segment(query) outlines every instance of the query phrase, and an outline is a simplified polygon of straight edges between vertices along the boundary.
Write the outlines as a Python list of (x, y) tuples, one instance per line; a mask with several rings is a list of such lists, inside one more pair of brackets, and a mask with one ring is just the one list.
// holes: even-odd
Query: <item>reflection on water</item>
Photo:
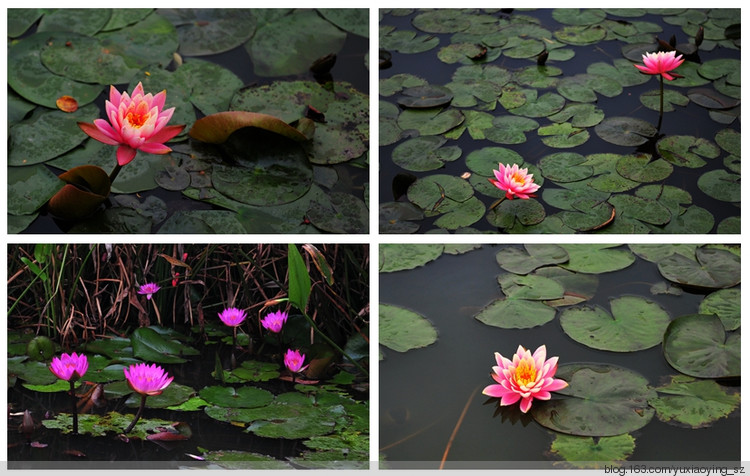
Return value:
[[(380, 302), (402, 306), (427, 317), (438, 330), (438, 341), (429, 347), (401, 353), (380, 346), (384, 357), (380, 364), (380, 448), (388, 467), (399, 467), (399, 462), (418, 462), (421, 467), (437, 468), (467, 400), (468, 408), (451, 446), (447, 461), (455, 462), (522, 461), (546, 461), (554, 435), (516, 407), (505, 408), (480, 393), (483, 388), (494, 382), (490, 376), (495, 351), (507, 356), (513, 354), (519, 344), (532, 351), (542, 344), (547, 346), (548, 356), (559, 356), (560, 365), (575, 362), (592, 362), (618, 365), (642, 374), (652, 387), (666, 382), (667, 376), (678, 374), (664, 359), (660, 346), (639, 352), (619, 353), (594, 350), (577, 343), (563, 333), (557, 317), (545, 325), (530, 329), (503, 329), (487, 326), (472, 317), (483, 307), (503, 295), (495, 277), (502, 272), (494, 257), (503, 245), (485, 245), (480, 249), (459, 256), (445, 255), (419, 269), (380, 274)], [(736, 411), (732, 416), (717, 421), (709, 428), (694, 430), (667, 425), (654, 417), (648, 425), (633, 433), (636, 446), (630, 461), (728, 461), (740, 459), (740, 421)], [(654, 264), (638, 258), (634, 264), (622, 271), (600, 274), (596, 295), (588, 302), (609, 309), (609, 299), (625, 295), (639, 295), (658, 303), (672, 318), (696, 312), (703, 295), (685, 292), (681, 295), (651, 294), (650, 286), (664, 281)]]

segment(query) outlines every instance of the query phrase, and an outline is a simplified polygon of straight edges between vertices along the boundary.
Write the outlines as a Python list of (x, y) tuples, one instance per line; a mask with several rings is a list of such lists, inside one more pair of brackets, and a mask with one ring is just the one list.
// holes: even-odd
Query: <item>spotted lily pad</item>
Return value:
[(612, 117), (605, 119), (595, 127), (595, 131), (600, 138), (615, 145), (628, 146), (637, 146), (646, 142), (657, 133), (656, 127), (647, 122), (639, 119), (628, 117)]
[(740, 258), (727, 250), (703, 247), (698, 247), (695, 252), (695, 256), (691, 258), (678, 254), (674, 254), (658, 262), (658, 270), (666, 279), (684, 286), (708, 289), (729, 288), (737, 285), (740, 281)]
[(322, 202), (312, 201), (306, 215), (312, 224), (322, 230), (333, 233), (341, 233), (345, 234), (364, 233), (368, 230), (369, 222), (369, 211), (364, 201), (352, 195), (343, 193), (334, 192), (329, 195), (329, 200)]
[(717, 420), (726, 417), (740, 405), (740, 395), (736, 393), (731, 393), (727, 391), (714, 381), (708, 380), (697, 380), (684, 376), (672, 376), (669, 383), (656, 389), (661, 395), (654, 399), (649, 399), (649, 404), (656, 409), (656, 416), (662, 421), (695, 429), (710, 426)]
[(66, 184), (57, 178), (45, 165), (38, 164), (26, 167), (8, 167), (8, 180), (7, 211), (12, 215), (30, 215), (38, 210)]
[(385, 243), (380, 245), (379, 250), (379, 268), (381, 273), (412, 269), (422, 266), (438, 258), (443, 254), (444, 246), (440, 244), (389, 244)]
[(586, 437), (563, 434), (556, 434), (551, 446), (551, 453), (559, 456), (575, 468), (596, 469), (600, 470), (605, 467), (611, 468), (615, 464), (628, 459), (632, 454), (635, 448), (635, 438), (629, 434), (601, 437)]
[(180, 47), (179, 52), (185, 56), (196, 56), (216, 54), (228, 51), (246, 42), (254, 34), (257, 20), (250, 9), (220, 9), (205, 8), (201, 9), (161, 9), (157, 12), (175, 25), (179, 37)]
[(740, 202), (741, 194), (741, 179), (740, 175), (727, 172), (727, 171), (719, 169), (710, 171), (705, 173), (698, 178), (698, 187), (707, 195), (717, 200), (724, 202)]
[(430, 322), (422, 316), (410, 310), (389, 304), (381, 303), (379, 307), (379, 326), (380, 344), (399, 352), (405, 352), (409, 350), (428, 346), (437, 340), (437, 332)]
[(407, 88), (402, 91), (403, 97), (399, 97), (397, 101), (401, 106), (409, 108), (427, 108), (443, 106), (449, 104), (453, 98), (453, 94), (451, 90), (443, 86), (433, 85), (427, 85)]
[(611, 249), (619, 246), (610, 244), (588, 244), (584, 245), (580, 244), (566, 244), (560, 246), (567, 251), (570, 259), (567, 263), (560, 264), (564, 268), (573, 271), (597, 274), (623, 269), (631, 265), (635, 261), (635, 257), (629, 250), (615, 249)]
[(546, 213), (543, 206), (538, 200), (532, 199), (525, 200), (519, 199), (514, 200), (504, 200), (497, 206), (491, 208), (487, 215), (487, 219), (490, 224), (499, 228), (509, 229), (517, 225), (529, 226), (541, 223), (546, 218)]
[(671, 366), (684, 374), (700, 378), (715, 378), (735, 376), (739, 376), (741, 371), (740, 354), (741, 350), (740, 333), (727, 334), (721, 320), (715, 315), (694, 314), (680, 317), (670, 323), (664, 335), (664, 344), (663, 349), (665, 357)]
[[(133, 415), (125, 415), (115, 412), (111, 412), (104, 415), (82, 414), (78, 415), (78, 426), (79, 433), (94, 436), (104, 436), (108, 433), (121, 434), (133, 420)], [(147, 418), (141, 418), (127, 436), (145, 439), (151, 434), (158, 432), (161, 428), (173, 426), (174, 422), (159, 419)], [(59, 429), (65, 434), (72, 433), (72, 415), (65, 413), (60, 413), (53, 419), (42, 420), (42, 424), (48, 429)]]
[(231, 408), (252, 408), (265, 406), (273, 400), (273, 395), (269, 392), (259, 388), (246, 386), (237, 388), (217, 386), (211, 386), (201, 389), (199, 393), (200, 397), (211, 404)]
[(726, 330), (730, 331), (738, 329), (741, 323), (741, 315), (740, 310), (741, 294), (739, 289), (723, 289), (714, 292), (705, 297), (699, 306), (699, 313), (708, 315), (713, 314), (718, 316), (721, 320)]
[(541, 425), (561, 433), (584, 436), (614, 436), (634, 431), (648, 424), (655, 412), (648, 404), (649, 399), (656, 397), (656, 392), (648, 386), (648, 381), (640, 375), (628, 369), (608, 364), (569, 364), (559, 366), (555, 377), (565, 380), (569, 386), (557, 392), (567, 398), (554, 398), (547, 402), (538, 403), (531, 407), (531, 415)]
[(702, 167), (706, 163), (703, 158), (713, 159), (719, 156), (719, 148), (714, 144), (708, 140), (692, 136), (667, 136), (657, 142), (657, 150), (663, 158), (674, 165), (692, 168), (697, 168)]
[(393, 161), (402, 168), (411, 171), (426, 171), (438, 169), (444, 166), (445, 162), (451, 162), (457, 160), (461, 155), (461, 149), (456, 146), (449, 146), (443, 147), (447, 140), (438, 136), (425, 136), (423, 137), (417, 137), (403, 142), (396, 146), (392, 154)]
[(665, 330), (670, 321), (669, 314), (657, 304), (637, 296), (626, 296), (610, 300), (611, 314), (601, 307), (575, 307), (564, 310), (559, 319), (564, 332), (574, 340), (592, 348), (618, 352), (630, 352), (647, 349), (660, 344)]
[(566, 251), (557, 245), (537, 244), (526, 244), (523, 248), (513, 247), (503, 247), (496, 255), (496, 259), (499, 265), (505, 270), (513, 273), (522, 274), (527, 274), (540, 267), (555, 264), (562, 263), (568, 260), (568, 255)]
[(421, 135), (437, 135), (448, 131), (461, 124), (464, 120), (463, 114), (458, 110), (449, 108), (449, 109), (432, 108), (434, 109), (412, 109), (403, 111), (398, 118), (397, 124), (403, 130), (417, 129)]

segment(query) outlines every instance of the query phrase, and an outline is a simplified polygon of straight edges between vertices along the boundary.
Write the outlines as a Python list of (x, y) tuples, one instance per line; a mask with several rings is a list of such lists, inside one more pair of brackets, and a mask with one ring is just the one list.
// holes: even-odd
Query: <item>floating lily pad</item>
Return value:
[(703, 158), (713, 159), (719, 156), (719, 148), (714, 144), (708, 140), (692, 136), (667, 136), (657, 142), (657, 150), (663, 158), (674, 165), (692, 168), (697, 168), (702, 167), (706, 163)]
[(616, 164), (616, 170), (621, 176), (633, 181), (643, 183), (659, 182), (662, 181), (671, 175), (673, 171), (673, 166), (668, 162), (662, 159), (658, 159), (654, 160), (651, 156), (644, 154), (633, 154), (621, 157)]
[(548, 117), (551, 120), (555, 122), (564, 122), (569, 121), (571, 126), (578, 128), (592, 127), (598, 124), (604, 119), (605, 115), (601, 109), (592, 104), (568, 104), (560, 111)]
[(639, 119), (627, 117), (612, 117), (605, 119), (595, 127), (595, 131), (600, 138), (612, 144), (624, 146), (638, 146), (646, 142), (657, 133), (656, 127), (647, 122)]
[(131, 341), (134, 356), (150, 362), (165, 363), (183, 363), (188, 361), (179, 356), (188, 355), (198, 355), (198, 351), (188, 346), (172, 340), (168, 340), (163, 337), (153, 329), (146, 327), (135, 329), (131, 336)]
[(713, 314), (718, 316), (727, 331), (732, 331), (738, 329), (741, 323), (741, 315), (740, 310), (741, 294), (739, 289), (723, 289), (714, 292), (705, 297), (699, 306), (699, 313), (708, 315)]
[(443, 86), (435, 85), (416, 86), (402, 90), (403, 97), (399, 97), (397, 101), (401, 106), (409, 108), (428, 108), (444, 106), (450, 103), (453, 98), (453, 94), (451, 90)]
[(448, 131), (461, 124), (464, 120), (464, 116), (459, 110), (453, 109), (443, 109), (436, 108), (432, 109), (412, 109), (403, 111), (398, 118), (397, 124), (403, 130), (415, 129), (422, 135), (437, 135)]
[(380, 40), (380, 47), (390, 51), (395, 51), (405, 54), (412, 54), (421, 53), (432, 49), (439, 45), (440, 39), (433, 35), (418, 35), (415, 31), (397, 30), (383, 34), (383, 28), (381, 25)]
[(629, 434), (594, 438), (568, 435), (564, 434), (556, 434), (551, 446), (551, 453), (558, 455), (575, 468), (596, 469), (600, 470), (605, 467), (611, 468), (615, 463), (627, 460), (632, 454), (635, 448), (635, 438)]
[[(484, 131), (486, 138), (492, 142), (503, 144), (518, 144), (526, 142), (527, 138), (525, 132), (534, 130), (539, 127), (539, 123), (532, 119), (516, 116), (500, 116), (492, 119), (492, 128)], [(464, 112), (465, 116), (468, 111)]]
[(418, 137), (403, 142), (396, 146), (392, 154), (393, 161), (402, 168), (412, 171), (426, 171), (438, 169), (444, 166), (445, 162), (451, 162), (457, 160), (461, 155), (461, 149), (457, 146), (449, 146), (443, 147), (447, 140), (437, 136), (426, 136), (424, 137)]
[(47, 385), (55, 383), (58, 379), (50, 370), (47, 363), (38, 361), (30, 360), (25, 356), (13, 357), (8, 359), (8, 375), (14, 375), (29, 384), (36, 385)]
[(507, 229), (517, 225), (529, 226), (541, 223), (546, 218), (546, 213), (543, 205), (538, 201), (534, 199), (524, 200), (520, 199), (514, 200), (504, 200), (498, 206), (491, 208), (487, 214), (487, 219), (490, 224), (499, 228)]
[(605, 37), (607, 33), (605, 29), (598, 25), (589, 26), (587, 25), (582, 26), (568, 26), (554, 32), (554, 37), (564, 43), (572, 45), (587, 45), (599, 42), (601, 40)]
[[(79, 433), (97, 437), (104, 436), (108, 433), (121, 434), (132, 421), (134, 415), (123, 415), (116, 412), (111, 412), (104, 415), (84, 414), (78, 415), (78, 429)], [(175, 422), (158, 419), (148, 418), (141, 418), (135, 426), (127, 435), (132, 438), (146, 439), (150, 434), (159, 432), (161, 428), (172, 426)], [(45, 419), (41, 421), (45, 428), (58, 429), (64, 434), (72, 433), (72, 415), (65, 413), (60, 413), (53, 419)]]
[(38, 26), (37, 31), (50, 31), (54, 32), (65, 31), (74, 31), (83, 35), (93, 35), (102, 30), (109, 21), (112, 14), (112, 10), (108, 8), (61, 8), (47, 11), (40, 21)]
[(740, 405), (740, 395), (736, 393), (729, 393), (714, 381), (708, 380), (697, 380), (684, 376), (672, 376), (670, 383), (656, 388), (656, 391), (664, 395), (649, 400), (649, 404), (656, 409), (656, 414), (659, 420), (695, 429), (710, 426), (717, 420), (726, 417)]
[(540, 159), (539, 165), (545, 178), (547, 178), (555, 182), (573, 182), (583, 180), (593, 175), (593, 169), (590, 165), (585, 165), (586, 158), (580, 154), (572, 152), (561, 152), (548, 155)]
[(538, 301), (544, 301), (558, 299), (562, 297), (564, 290), (563, 286), (555, 280), (541, 276), (533, 275), (520, 275), (509, 273), (498, 275), (498, 282), (507, 298), (512, 299), (520, 299)]
[(534, 405), (531, 410), (532, 417), (541, 425), (561, 433), (585, 436), (614, 436), (634, 431), (648, 424), (654, 414), (654, 410), (647, 404), (649, 399), (656, 397), (656, 392), (648, 386), (648, 381), (640, 375), (630, 370), (612, 365), (602, 364), (571, 364), (559, 366), (555, 377), (567, 381), (569, 386), (557, 392), (569, 398), (556, 399)]
[[(343, 46), (347, 34), (321, 17), (316, 11), (309, 9), (300, 9), (260, 24), (252, 38), (245, 46), (253, 63), (255, 75), (269, 77), (299, 74), (308, 70), (314, 59), (333, 53), (338, 53)], [(313, 37), (310, 32), (316, 32)]]
[[(671, 112), (675, 110), (675, 106), (679, 106), (684, 107), (688, 105), (690, 101), (688, 97), (675, 90), (669, 89), (664, 89), (663, 108), (663, 112)], [(661, 111), (661, 92), (658, 90), (651, 90), (640, 95), (640, 100), (643, 105), (648, 108), (657, 111)]]
[(48, 168), (38, 164), (26, 167), (8, 167), (8, 180), (7, 211), (12, 215), (30, 215), (39, 209), (66, 184), (57, 178)]
[(564, 78), (560, 81), (557, 87), (557, 91), (564, 97), (569, 100), (582, 103), (589, 103), (597, 100), (596, 92), (607, 97), (614, 97), (622, 94), (622, 88), (619, 82), (614, 82), (610, 78), (593, 74), (579, 74)]
[(719, 169), (710, 171), (705, 173), (698, 178), (698, 187), (707, 195), (717, 200), (724, 202), (740, 202), (741, 196), (741, 192), (740, 175), (730, 173), (724, 170)]
[(202, 458), (211, 463), (225, 469), (249, 469), (260, 470), (295, 469), (289, 462), (279, 460), (273, 457), (251, 452), (232, 450), (219, 450), (217, 451), (210, 451), (202, 453)]
[(721, 320), (715, 315), (694, 314), (680, 317), (670, 323), (664, 335), (664, 355), (671, 366), (684, 374), (701, 378), (715, 378), (739, 376), (741, 371), (740, 352), (741, 352), (740, 333), (727, 334)]
[(586, 129), (574, 127), (569, 123), (564, 123), (559, 123), (541, 127), (537, 131), (538, 135), (542, 137), (542, 142), (549, 147), (556, 148), (570, 148), (579, 146), (589, 140), (589, 133)]
[(332, 433), (338, 425), (344, 426), (347, 422), (345, 408), (341, 405), (314, 405), (314, 400), (296, 392), (291, 392), (277, 396), (274, 402), (264, 407), (256, 409), (250, 409), (250, 414), (254, 414), (253, 422), (245, 430), (261, 437), (270, 438), (298, 439), (326, 435)]
[[(164, 389), (160, 395), (152, 396), (147, 397), (146, 407), (151, 408), (165, 408), (179, 405), (189, 400), (191, 396), (195, 395), (196, 391), (191, 387), (172, 382), (168, 387)], [(134, 393), (124, 403), (131, 408), (138, 408), (141, 401), (141, 395)]]
[(422, 210), (411, 203), (403, 202), (386, 202), (380, 204), (379, 213), (379, 229), (380, 233), (414, 233), (419, 230), (419, 224), (413, 222), (424, 218), (424, 214)]
[(425, 12), (415, 16), (412, 22), (415, 27), (422, 31), (430, 33), (454, 33), (467, 29), (471, 24), (469, 17), (470, 16), (456, 10), (448, 9)]
[(246, 386), (237, 388), (217, 386), (209, 386), (200, 390), (199, 396), (211, 404), (231, 408), (252, 408), (265, 406), (273, 400), (273, 394), (265, 390), (259, 388)]
[(334, 192), (329, 195), (329, 200), (322, 203), (317, 201), (312, 201), (306, 215), (312, 224), (322, 230), (333, 233), (351, 234), (358, 233), (366, 233), (369, 225), (369, 211), (364, 201), (350, 194)]
[(409, 350), (428, 346), (437, 340), (437, 332), (430, 322), (422, 316), (412, 311), (397, 306), (381, 303), (379, 307), (379, 327), (380, 343), (393, 350), (400, 352), (405, 352)]
[(231, 374), (243, 381), (259, 382), (271, 380), (279, 377), (280, 374), (278, 365), (274, 363), (251, 360), (247, 360), (242, 362), (238, 368), (232, 370)]
[(670, 210), (656, 200), (623, 194), (618, 194), (611, 197), (608, 201), (617, 211), (619, 216), (632, 218), (653, 225), (665, 225), (671, 220), (672, 216)]
[(640, 297), (630, 296), (610, 299), (611, 314), (599, 306), (571, 308), (564, 310), (560, 317), (560, 323), (565, 333), (577, 342), (596, 349), (620, 352), (630, 352), (647, 349), (660, 344), (665, 330), (670, 321), (669, 315), (658, 304)]
[(658, 268), (663, 277), (671, 281), (685, 286), (708, 289), (729, 288), (737, 285), (740, 281), (740, 260), (738, 256), (726, 250), (712, 248), (700, 247), (695, 250), (695, 257), (690, 258), (677, 254), (672, 255), (658, 262)]
[(517, 274), (527, 274), (543, 266), (562, 263), (568, 261), (568, 253), (562, 248), (556, 245), (538, 244), (526, 244), (523, 248), (513, 247), (503, 247), (496, 255), (496, 260), (502, 269)]
[(474, 318), (485, 324), (495, 327), (510, 329), (525, 329), (543, 325), (552, 320), (556, 314), (556, 310), (552, 307), (540, 301), (519, 299), (506, 298), (496, 300), (487, 305), (474, 316)]
[(390, 244), (384, 243), (379, 246), (380, 262), (379, 268), (381, 272), (391, 272), (412, 269), (422, 266), (436, 259), (442, 255), (444, 246), (439, 244)]
[(513, 114), (531, 118), (546, 117), (558, 112), (565, 106), (565, 99), (561, 96), (557, 94), (549, 92), (537, 97), (537, 90), (525, 91), (526, 101), (522, 106), (510, 109), (507, 111)]
[(564, 268), (573, 271), (597, 274), (614, 271), (626, 268), (632, 264), (635, 260), (635, 256), (628, 250), (616, 249), (611, 249), (619, 245), (605, 244), (566, 244), (560, 246), (567, 251), (570, 258), (568, 262), (560, 265)]
[(175, 25), (179, 38), (180, 46), (179, 50), (182, 55), (189, 56), (196, 56), (216, 54), (228, 51), (246, 42), (254, 34), (257, 20), (251, 9), (221, 9), (205, 8), (203, 9), (161, 9), (157, 12)]

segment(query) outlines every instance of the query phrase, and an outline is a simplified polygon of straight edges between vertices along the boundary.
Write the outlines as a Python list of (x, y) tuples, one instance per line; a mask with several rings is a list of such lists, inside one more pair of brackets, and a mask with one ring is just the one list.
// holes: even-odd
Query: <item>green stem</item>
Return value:
[(306, 314), (308, 313), (303, 312), (303, 315), (314, 330), (316, 334), (320, 335), (327, 343), (333, 347), (340, 353), (348, 360), (354, 364), (357, 368), (367, 376), (369, 376), (369, 372), (365, 369), (357, 362), (352, 358), (331, 339), (319, 329), (313, 320)]
[(128, 433), (133, 429), (137, 422), (140, 418), (144, 408), (145, 408), (145, 404), (147, 396), (146, 394), (142, 394), (141, 398), (141, 402), (138, 410), (134, 418), (134, 419), (128, 427), (124, 430), (124, 434)]
[(662, 122), (664, 106), (664, 87), (663, 89), (664, 80), (663, 76), (660, 75), (660, 112), (659, 119), (657, 127), (657, 132), (660, 131), (661, 126)]
[(70, 382), (70, 392), (72, 404), (72, 414), (73, 430), (73, 434), (78, 434), (78, 424), (77, 409), (75, 391), (75, 383), (72, 379)]

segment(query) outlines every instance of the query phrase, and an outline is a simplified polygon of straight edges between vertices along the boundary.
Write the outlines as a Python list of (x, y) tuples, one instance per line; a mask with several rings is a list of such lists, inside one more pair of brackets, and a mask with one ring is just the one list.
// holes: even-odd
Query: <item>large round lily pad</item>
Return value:
[(697, 380), (684, 376), (672, 376), (671, 383), (655, 389), (662, 394), (657, 398), (649, 400), (649, 404), (656, 409), (656, 415), (661, 421), (691, 428), (701, 428), (710, 426), (718, 419), (727, 417), (740, 403), (740, 393), (731, 393), (727, 391), (714, 381), (710, 380)]
[(265, 406), (273, 400), (273, 395), (269, 392), (259, 388), (247, 386), (237, 388), (218, 386), (209, 386), (200, 390), (199, 396), (209, 403), (215, 405), (231, 408), (252, 408)]
[(656, 397), (656, 392), (648, 386), (648, 381), (642, 376), (628, 369), (608, 364), (571, 364), (559, 366), (555, 377), (567, 381), (569, 386), (557, 392), (565, 397), (534, 404), (531, 411), (532, 417), (541, 425), (562, 433), (585, 436), (614, 436), (634, 431), (648, 424), (654, 414), (654, 410), (648, 405), (648, 400)]
[(523, 249), (516, 247), (503, 247), (496, 255), (496, 259), (499, 265), (505, 270), (513, 273), (522, 274), (527, 274), (540, 267), (549, 265), (562, 263), (568, 260), (568, 253), (559, 246), (551, 244), (525, 244)]
[(595, 131), (600, 138), (615, 145), (628, 146), (637, 146), (645, 143), (657, 133), (656, 127), (647, 122), (639, 119), (628, 117), (611, 117), (605, 119), (595, 127)]
[(437, 331), (428, 320), (413, 311), (389, 304), (381, 303), (379, 307), (379, 322), (380, 344), (399, 352), (405, 352), (409, 350), (428, 346), (437, 340)]
[(721, 320), (726, 330), (730, 331), (738, 329), (741, 323), (741, 294), (740, 289), (731, 288), (733, 289), (722, 289), (714, 292), (705, 297), (699, 306), (699, 313), (708, 315), (713, 314), (717, 315)]
[(598, 469), (611, 465), (613, 461), (624, 461), (630, 456), (635, 448), (635, 438), (629, 434), (596, 438), (561, 434), (556, 434), (551, 446), (551, 453), (558, 455), (575, 468)]
[(737, 285), (740, 281), (740, 258), (731, 252), (721, 249), (702, 247), (696, 249), (695, 258), (690, 258), (677, 254), (672, 255), (658, 262), (658, 268), (661, 274), (667, 279), (685, 286), (710, 289), (727, 288)]
[(246, 42), (254, 34), (257, 20), (250, 9), (241, 9), (237, 8), (227, 9), (199, 8), (201, 9), (160, 9), (158, 13), (172, 22), (176, 27), (180, 43), (180, 54), (187, 56), (195, 56), (216, 54), (228, 51)]
[(611, 314), (599, 306), (589, 307), (575, 307), (564, 310), (560, 317), (560, 323), (564, 332), (574, 340), (592, 348), (618, 352), (630, 352), (647, 349), (660, 344), (665, 330), (670, 321), (669, 314), (656, 303), (637, 296), (626, 296), (610, 300)]
[(387, 244), (385, 243), (380, 245), (379, 250), (380, 255), (379, 262), (380, 272), (391, 272), (416, 268), (436, 259), (443, 254), (444, 246), (441, 244)]
[(631, 265), (635, 261), (635, 257), (629, 250), (611, 249), (619, 245), (603, 244), (567, 244), (559, 245), (569, 253), (570, 260), (566, 263), (560, 265), (568, 270), (596, 274), (623, 269)]
[(705, 173), (698, 178), (698, 186), (704, 193), (712, 198), (725, 202), (740, 202), (741, 196), (741, 175), (730, 173), (722, 169), (709, 171)]
[(677, 370), (687, 375), (702, 378), (714, 378), (740, 376), (741, 366), (740, 356), (741, 350), (740, 333), (728, 334), (719, 318), (714, 315), (693, 314), (676, 318), (668, 327), (665, 332), (663, 349), (666, 360)]
[[(555, 318), (556, 310), (542, 302), (533, 300), (505, 298), (496, 300), (486, 306), (477, 313), (474, 318), (485, 324), (495, 327), (507, 329), (525, 329), (543, 325)], [(562, 297), (562, 292), (560, 292), (558, 297)]]

